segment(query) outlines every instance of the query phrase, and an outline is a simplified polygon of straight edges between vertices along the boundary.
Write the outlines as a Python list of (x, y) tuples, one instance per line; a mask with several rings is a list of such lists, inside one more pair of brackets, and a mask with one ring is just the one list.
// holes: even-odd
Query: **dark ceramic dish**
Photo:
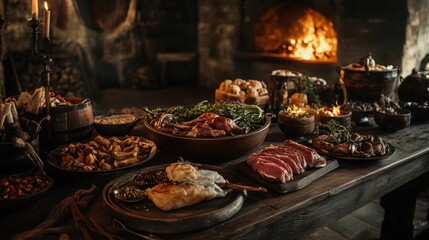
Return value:
[(289, 116), (281, 111), (280, 111), (278, 115), (278, 125), (281, 130), (285, 135), (294, 137), (298, 137), (310, 135), (314, 131), (315, 127), (315, 115), (311, 115), (310, 117), (294, 118), (289, 117)]
[[(51, 187), (53, 183), (53, 180), (48, 176), (43, 173), (40, 173), (43, 179), (49, 181), (50, 184), (43, 189), (42, 189), (38, 192), (31, 194), (26, 195), (12, 200), (0, 200), (0, 210), (4, 213), (8, 213), (16, 211), (21, 210), (24, 208), (29, 206), (34, 203), (48, 191)], [(6, 175), (0, 176), (0, 180), (2, 178), (7, 178), (11, 176), (17, 176), (21, 178), (28, 176), (32, 175), (30, 176), (38, 175), (35, 171), (31, 171), (27, 173), (22, 173), (10, 175)]]
[(268, 132), (271, 121), (271, 116), (266, 116), (264, 125), (257, 129), (246, 134), (234, 136), (230, 136), (206, 138), (199, 138), (178, 136), (161, 131), (150, 125), (148, 117), (144, 121), (144, 125), (145, 137), (155, 142), (160, 150), (167, 154), (172, 155), (196, 162), (220, 162), (236, 158), (241, 156), (252, 149), (262, 144)]
[(316, 116), (316, 119), (319, 124), (319, 122), (323, 123), (327, 122), (332, 119), (336, 120), (337, 121), (343, 126), (347, 128), (350, 128), (351, 126), (351, 115), (352, 115), (350, 111), (341, 109), (340, 112), (341, 115), (337, 116), (332, 116), (324, 114), (319, 111)]
[(103, 117), (105, 117), (105, 115), (99, 115), (101, 116), (96, 116), (93, 125), (97, 132), (102, 135), (105, 136), (123, 136), (128, 134), (135, 126), (138, 122), (142, 120), (142, 118), (137, 118), (133, 121), (121, 124), (105, 124), (97, 123), (97, 120)]
[(389, 113), (385, 112), (377, 111), (375, 113), (374, 119), (377, 125), (382, 128), (393, 131), (395, 131), (403, 129), (410, 125), (411, 117), (411, 113), (409, 110), (403, 109), (402, 110), (398, 110), (396, 114)]
[(429, 106), (425, 106), (419, 105), (416, 103), (407, 102), (403, 104), (403, 107), (410, 111), (411, 113), (411, 120), (415, 122), (425, 122), (429, 121)]
[[(60, 164), (60, 151), (67, 145), (63, 145), (58, 147), (54, 149), (49, 153), (47, 157), (47, 161), (48, 165), (57, 171), (65, 176), (72, 177), (79, 177), (86, 176), (84, 177), (93, 176), (101, 176), (118, 172), (126, 169), (130, 169), (145, 163), (152, 159), (155, 155), (157, 151), (157, 147), (154, 143), (155, 146), (150, 151), (149, 155), (145, 158), (136, 163), (121, 167), (117, 168), (113, 168), (108, 170), (86, 171), (82, 170), (67, 169), (62, 167)], [(144, 140), (148, 142), (153, 142), (147, 139), (146, 139)]]

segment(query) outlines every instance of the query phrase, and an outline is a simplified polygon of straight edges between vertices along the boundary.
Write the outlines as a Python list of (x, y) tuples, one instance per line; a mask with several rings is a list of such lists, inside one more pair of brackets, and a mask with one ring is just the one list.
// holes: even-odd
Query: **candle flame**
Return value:
[(45, 10), (49, 10), (47, 0), (46, 2), (45, 0), (44, 5)]

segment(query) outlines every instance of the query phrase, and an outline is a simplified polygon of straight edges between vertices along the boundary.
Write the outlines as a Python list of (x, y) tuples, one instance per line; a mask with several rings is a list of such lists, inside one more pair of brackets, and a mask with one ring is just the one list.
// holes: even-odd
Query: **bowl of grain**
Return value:
[(103, 115), (95, 116), (93, 125), (99, 134), (106, 136), (123, 136), (128, 134), (141, 119), (142, 118), (137, 118), (131, 114), (114, 114), (110, 115)]

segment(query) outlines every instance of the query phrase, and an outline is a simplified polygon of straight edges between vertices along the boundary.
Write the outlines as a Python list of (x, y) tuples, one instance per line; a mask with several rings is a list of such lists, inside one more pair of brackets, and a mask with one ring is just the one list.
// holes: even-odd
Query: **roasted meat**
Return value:
[(361, 135), (357, 133), (351, 133), (349, 141), (334, 145), (331, 141), (332, 141), (332, 137), (329, 135), (321, 135), (316, 137), (312, 139), (313, 146), (317, 148), (320, 152), (329, 153), (340, 156), (347, 156), (363, 158), (367, 158), (381, 156), (385, 155), (388, 149), (386, 144), (382, 138), (377, 136), (369, 135)]
[(234, 120), (226, 117), (222, 117), (212, 112), (207, 112), (190, 121), (175, 123), (173, 123), (173, 115), (169, 114), (161, 114), (156, 120), (152, 121), (152, 126), (162, 131), (174, 134), (175, 135), (193, 137), (217, 137), (229, 135), (235, 135), (248, 133), (251, 130), (248, 128), (242, 128), (237, 125)]
[(209, 170), (198, 169), (188, 163), (179, 162), (168, 165), (165, 170), (167, 178), (170, 182), (168, 183), (161, 183), (153, 187), (148, 190), (148, 196), (154, 203), (157, 207), (165, 211), (176, 209), (195, 204), (205, 200), (209, 200), (218, 197), (226, 197), (227, 192), (217, 185), (217, 183), (226, 183), (226, 181), (218, 172)]
[(178, 184), (168, 183), (162, 183), (155, 186), (149, 189), (147, 193), (148, 197), (150, 198), (157, 207), (164, 211), (168, 211), (192, 205), (206, 200), (210, 200), (217, 197), (225, 197), (227, 193), (220, 188), (215, 188), (212, 186), (208, 186), (200, 185), (196, 183), (188, 182)]

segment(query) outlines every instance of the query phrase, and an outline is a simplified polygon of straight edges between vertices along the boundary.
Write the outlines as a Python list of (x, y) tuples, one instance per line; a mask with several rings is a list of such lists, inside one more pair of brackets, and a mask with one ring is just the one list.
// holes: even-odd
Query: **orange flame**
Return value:
[(303, 113), (304, 111), (302, 108), (294, 104), (293, 105), (291, 111), (291, 113), (298, 114)]
[(332, 112), (334, 116), (338, 116), (341, 115), (340, 108), (340, 107), (336, 101), (336, 106), (333, 106), (332, 108)]
[[(255, 27), (255, 44), (257, 49), (265, 52), (274, 53), (278, 53), (289, 58), (310, 61), (337, 61), (337, 34), (335, 30), (333, 21), (325, 17), (320, 13), (310, 8), (296, 4), (281, 3), (278, 7), (267, 10), (261, 15), (260, 20)], [(292, 14), (298, 18), (288, 16)]]
[(332, 106), (332, 110), (329, 110), (329, 108), (325, 108), (323, 111), (323, 114), (331, 116), (340, 116), (341, 114), (341, 109), (340, 111), (341, 106), (336, 101), (335, 105)]

